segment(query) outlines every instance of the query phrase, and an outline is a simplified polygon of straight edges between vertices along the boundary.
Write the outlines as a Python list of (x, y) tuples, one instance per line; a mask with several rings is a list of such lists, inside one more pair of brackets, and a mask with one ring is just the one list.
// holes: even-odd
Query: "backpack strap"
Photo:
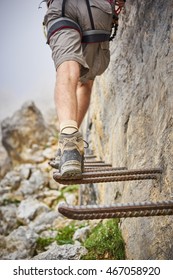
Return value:
[(91, 9), (90, 5), (89, 0), (86, 0), (86, 3), (87, 7), (90, 20), (91, 24), (91, 28), (94, 30), (95, 29), (94, 22)]
[(83, 37), (82, 35), (82, 43), (87, 43), (85, 44), (93, 43), (97, 43), (102, 42), (109, 41), (110, 37), (110, 33), (109, 31), (101, 30), (87, 30), (82, 33)]
[(68, 18), (64, 17), (59, 17), (61, 18), (58, 18), (54, 24), (48, 29), (47, 34), (47, 44), (49, 44), (50, 39), (54, 34), (60, 30), (65, 29), (74, 29), (78, 31), (80, 34), (82, 38), (82, 31), (79, 25), (74, 21)]
[(62, 5), (62, 17), (65, 17), (65, 8), (66, 0), (63, 0)]

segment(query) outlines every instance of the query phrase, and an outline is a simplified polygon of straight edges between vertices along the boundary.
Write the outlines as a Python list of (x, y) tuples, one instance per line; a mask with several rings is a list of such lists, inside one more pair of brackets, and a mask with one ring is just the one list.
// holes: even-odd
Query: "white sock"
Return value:
[(77, 122), (73, 120), (69, 120), (67, 121), (63, 121), (60, 125), (60, 132), (66, 134), (71, 134), (78, 131), (78, 129)]

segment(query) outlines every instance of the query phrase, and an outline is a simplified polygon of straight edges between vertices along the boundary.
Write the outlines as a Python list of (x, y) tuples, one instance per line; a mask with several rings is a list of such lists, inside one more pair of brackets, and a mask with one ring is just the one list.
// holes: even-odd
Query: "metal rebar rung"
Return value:
[(123, 204), (119, 204), (107, 206), (69, 206), (65, 204), (61, 205), (60, 205), (58, 209), (60, 213), (68, 218), (78, 220), (102, 219), (115, 218), (141, 217), (150, 216), (173, 215), (173, 200), (169, 200), (171, 201), (164, 201), (153, 203), (154, 202), (133, 203)]
[(84, 166), (84, 172), (88, 172), (103, 171), (114, 171), (127, 170), (127, 167), (103, 167), (105, 166), (99, 167), (85, 167), (85, 164)]
[(99, 164), (104, 165), (107, 164), (103, 161), (99, 160), (95, 161), (94, 159), (94, 161), (91, 159), (87, 160), (89, 159), (85, 160), (84, 159), (84, 164), (96, 164), (100, 165)]
[(82, 184), (98, 183), (115, 182), (129, 181), (140, 180), (151, 180), (155, 179), (155, 180), (159, 177), (156, 175), (139, 175), (121, 176), (104, 177), (100, 177), (92, 178), (94, 177), (89, 178), (85, 178), (77, 179), (76, 178), (62, 179), (61, 176), (54, 173), (53, 177), (55, 181), (56, 181), (61, 184), (65, 185)]
[(76, 184), (85, 184), (94, 183), (109, 182), (128, 181), (137, 180), (158, 179), (158, 175), (162, 173), (162, 170), (159, 168), (155, 168), (151, 169), (145, 169), (139, 170), (141, 169), (129, 170), (123, 170), (119, 171), (115, 170), (101, 171), (97, 171), (93, 170), (92, 172), (83, 172), (81, 178), (77, 177), (62, 178), (59, 172), (54, 172), (53, 176), (54, 180), (60, 183), (65, 185)]
[(84, 155), (84, 158), (88, 159), (92, 159), (97, 158), (95, 155), (91, 154), (87, 155), (88, 154)]
[(125, 170), (116, 170), (112, 168), (113, 169), (107, 170), (94, 170), (86, 172), (84, 170), (84, 173), (82, 175), (83, 178), (100, 177), (120, 176), (141, 175), (152, 174), (157, 175), (155, 174), (160, 174), (162, 173), (162, 169), (158, 168), (147, 169), (143, 169)]
[(101, 162), (103, 163), (99, 162), (92, 162), (86, 161), (88, 162), (84, 162), (84, 167), (92, 167), (90, 168), (95, 167), (112, 167), (112, 165), (107, 163)]

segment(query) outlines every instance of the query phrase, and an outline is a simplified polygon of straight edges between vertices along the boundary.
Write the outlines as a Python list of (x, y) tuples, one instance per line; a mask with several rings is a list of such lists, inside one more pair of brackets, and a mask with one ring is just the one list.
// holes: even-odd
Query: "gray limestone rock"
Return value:
[(59, 215), (59, 213), (54, 211), (50, 211), (48, 212), (44, 212), (37, 216), (34, 220), (30, 222), (29, 227), (33, 229), (36, 233), (39, 233), (53, 227), (54, 222), (58, 219)]
[(36, 260), (78, 260), (84, 255), (87, 253), (87, 250), (83, 247), (79, 245), (66, 245), (58, 246), (57, 244), (53, 243), (50, 247), (48, 251), (41, 253), (33, 258), (31, 259)]
[(41, 113), (38, 109), (33, 102), (26, 102), (19, 111), (16, 112), (11, 118), (7, 118), (3, 120), (1, 125), (2, 131), (2, 143), (6, 150), (13, 163), (18, 162), (36, 162), (44, 159), (44, 157), (40, 158), (41, 154), (37, 155), (37, 159), (35, 156), (38, 152), (40, 146), (43, 147), (48, 142), (49, 136), (49, 130), (45, 122)]
[(73, 240), (75, 241), (84, 242), (88, 236), (90, 232), (90, 226), (85, 226), (87, 227), (84, 227), (77, 229), (73, 236)]
[(19, 222), (25, 225), (29, 224), (29, 223), (42, 213), (44, 213), (44, 214), (50, 210), (49, 207), (44, 204), (45, 203), (40, 202), (36, 199), (31, 198), (29, 197), (21, 202), (17, 210), (17, 218)]
[(1, 206), (0, 209), (0, 234), (6, 235), (10, 233), (10, 232), (16, 228), (17, 228), (17, 219), (16, 215), (17, 207), (15, 204), (9, 204), (11, 205)]
[(6, 246), (4, 250), (2, 250), (1, 255), (1, 259), (9, 259), (13, 260), (20, 259), (28, 259), (32, 256), (33, 256), (36, 244), (36, 240), (38, 237), (38, 236), (33, 230), (28, 228), (29, 227), (21, 226), (20, 227), (13, 231), (5, 238)]

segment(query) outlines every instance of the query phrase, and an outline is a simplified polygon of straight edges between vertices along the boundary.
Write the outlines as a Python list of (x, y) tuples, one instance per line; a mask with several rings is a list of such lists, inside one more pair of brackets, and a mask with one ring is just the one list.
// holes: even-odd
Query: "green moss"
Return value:
[(73, 239), (74, 232), (76, 231), (76, 227), (74, 223), (71, 223), (71, 224), (62, 228), (57, 231), (57, 235), (54, 238), (50, 237), (38, 237), (37, 241), (36, 242), (36, 252), (40, 252), (45, 250), (47, 246), (56, 241), (58, 245), (71, 244), (73, 244), (74, 243), (72, 237)]
[[(82, 244), (88, 251), (87, 255), (83, 256), (82, 259), (87, 260), (100, 260), (104, 259), (115, 260), (121, 260), (125, 259), (125, 247), (121, 232), (118, 225), (119, 221), (118, 219), (112, 219), (105, 222), (101, 222), (95, 227), (93, 229), (86, 241)], [(81, 227), (86, 226), (86, 224), (76, 225), (74, 221), (67, 226), (58, 229), (57, 234), (54, 238), (43, 238), (39, 237), (37, 240), (37, 246), (36, 251), (44, 251), (48, 245), (55, 241), (56, 241), (58, 245), (70, 244), (74, 244), (73, 236), (77, 228)]]
[(125, 249), (124, 242), (122, 238), (120, 230), (118, 226), (118, 220), (116, 219), (112, 219), (110, 220), (109, 220), (105, 223), (101, 223), (96, 226), (93, 230), (92, 232), (83, 244), (88, 251), (88, 254), (83, 257), (83, 259), (87, 260), (107, 259), (111, 260), (115, 259), (120, 260), (125, 259)]
[(55, 199), (54, 203), (56, 206), (58, 202), (59, 203), (61, 201), (66, 201), (66, 199), (63, 193), (61, 191), (61, 194)]
[(2, 206), (5, 206), (11, 204), (15, 204), (17, 207), (19, 205), (21, 201), (16, 199), (5, 199), (4, 201), (3, 199)]
[(54, 240), (54, 238), (47, 237), (43, 238), (44, 237), (38, 237), (37, 241), (36, 242), (36, 251), (44, 251), (48, 245), (50, 245)]
[(73, 223), (71, 223), (71, 224), (63, 228), (59, 229), (58, 233), (55, 239), (57, 243), (57, 244), (61, 245), (68, 244), (72, 244), (74, 243), (72, 237), (73, 239), (73, 236), (76, 230), (75, 224)]
[(79, 190), (79, 185), (71, 185), (66, 187), (62, 190), (63, 195), (65, 193), (71, 193), (75, 192)]

